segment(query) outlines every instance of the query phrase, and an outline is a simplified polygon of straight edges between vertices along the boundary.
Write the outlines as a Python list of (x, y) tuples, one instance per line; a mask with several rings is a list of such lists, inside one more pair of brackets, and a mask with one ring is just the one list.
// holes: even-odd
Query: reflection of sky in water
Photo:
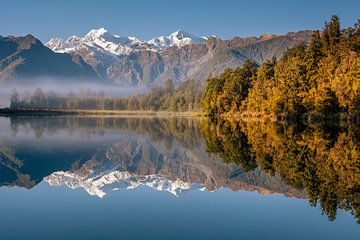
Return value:
[(254, 192), (234, 192), (224, 189), (212, 193), (197, 191), (179, 198), (174, 197), (167, 193), (159, 192), (143, 187), (132, 190), (120, 190), (101, 199), (90, 196), (82, 190), (70, 190), (66, 187), (52, 188), (45, 183), (41, 183), (32, 190), (1, 188), (0, 193), (1, 205), (0, 228), (2, 239), (154, 239), (340, 239), (359, 239), (355, 236), (360, 236), (360, 230), (349, 214), (340, 213), (337, 220), (330, 224), (325, 216), (321, 215), (319, 209), (310, 207), (306, 200), (285, 197), (281, 195), (272, 195), (264, 196)]
[[(171, 147), (165, 147), (162, 136), (155, 140), (145, 131), (133, 131), (128, 129), (114, 128), (103, 129), (55, 127), (42, 132), (40, 138), (27, 123), (18, 125), (16, 133), (10, 129), (10, 118), (0, 118), (0, 143), (15, 147), (17, 158), (26, 159), (25, 164), (20, 170), (26, 173), (33, 173), (32, 177), (37, 180), (30, 190), (17, 187), (0, 187), (0, 233), (1, 239), (82, 239), (222, 239), (360, 239), (360, 229), (351, 214), (340, 209), (335, 222), (329, 222), (327, 216), (321, 214), (321, 210), (310, 206), (308, 200), (276, 194), (276, 190), (281, 190), (285, 194), (296, 194), (292, 188), (285, 187), (278, 177), (264, 175), (259, 171), (249, 174), (241, 172), (237, 166), (225, 163), (219, 159), (209, 155), (201, 144), (190, 150), (175, 141)], [(223, 185), (214, 185), (216, 191), (203, 191), (207, 174)], [(245, 186), (236, 184), (245, 180)], [(218, 176), (223, 173), (228, 176)]]

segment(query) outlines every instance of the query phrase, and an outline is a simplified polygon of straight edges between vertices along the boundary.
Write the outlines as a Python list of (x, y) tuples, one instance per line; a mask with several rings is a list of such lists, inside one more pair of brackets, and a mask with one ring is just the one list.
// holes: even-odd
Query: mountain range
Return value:
[(228, 40), (221, 39), (215, 35), (207, 37), (198, 37), (186, 32), (179, 30), (168, 36), (162, 36), (145, 41), (140, 40), (135, 37), (120, 37), (103, 28), (92, 30), (83, 37), (72, 36), (65, 40), (58, 38), (51, 39), (44, 45), (30, 34), (24, 37), (0, 37), (0, 82), (20, 80), (26, 78), (42, 77), (65, 78), (86, 78), (98, 81), (124, 86), (147, 87), (161, 84), (168, 79), (172, 79), (176, 83), (190, 79), (204, 80), (210, 75), (218, 75), (227, 67), (233, 68), (239, 66), (248, 59), (253, 60), (260, 64), (265, 60), (274, 57), (280, 57), (287, 49), (303, 43), (307, 43), (310, 39), (312, 31), (306, 31), (294, 32), (283, 35), (268, 34), (258, 37), (248, 37), (244, 38), (238, 37)]

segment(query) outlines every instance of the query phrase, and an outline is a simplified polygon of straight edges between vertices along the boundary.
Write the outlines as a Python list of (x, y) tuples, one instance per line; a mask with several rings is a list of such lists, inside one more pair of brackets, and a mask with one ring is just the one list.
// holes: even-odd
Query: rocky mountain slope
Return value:
[(235, 38), (231, 40), (222, 40), (215, 38), (210, 38), (202, 44), (193, 45), (187, 45), (180, 48), (176, 47), (171, 47), (158, 52), (140, 51), (131, 53), (123, 57), (111, 64), (107, 71), (109, 78), (118, 84), (139, 85), (147, 85), (160, 84), (170, 78), (177, 82), (193, 78), (193, 79), (204, 80), (210, 75), (218, 75), (226, 68), (232, 68), (240, 66), (245, 60), (252, 59), (260, 64), (265, 60), (274, 57), (280, 57), (287, 49), (308, 41), (311, 35), (310, 30), (305, 32), (291, 33), (281, 36), (265, 36), (258, 38)]
[(309, 41), (312, 31), (303, 31), (281, 35), (264, 35), (258, 38), (254, 37), (243, 38), (237, 37), (230, 40), (223, 40), (215, 36), (205, 37), (198, 37), (180, 30), (166, 37), (162, 36), (148, 41), (142, 41), (134, 37), (122, 37), (112, 34), (104, 28), (92, 30), (83, 38), (72, 36), (66, 40), (58, 39), (52, 39), (45, 45), (56, 52), (65, 52), (81, 56), (97, 73), (99, 77), (109, 79), (120, 85), (129, 86), (148, 86), (161, 84), (168, 79), (173, 79), (176, 83), (193, 78), (200, 80), (206, 79), (210, 74), (216, 75), (222, 72), (226, 67), (236, 67), (240, 65), (246, 60), (251, 59), (261, 64), (264, 60), (274, 57), (280, 57), (287, 49)]
[(33, 82), (33, 79), (48, 78), (57, 78), (63, 80), (69, 79), (86, 80), (98, 79), (97, 75), (91, 66), (84, 62), (82, 58), (77, 55), (73, 55), (60, 53), (55, 53), (45, 46), (37, 39), (31, 35), (29, 35), (22, 37), (15, 37), (11, 36), (5, 37), (0, 36), (0, 83), (12, 83), (16, 82), (24, 84)]
[(56, 52), (63, 53), (68, 53), (81, 56), (85, 59), (86, 62), (93, 66), (94, 70), (96, 70), (99, 76), (103, 78), (107, 78), (107, 70), (110, 65), (124, 55), (127, 55), (134, 52), (143, 51), (157, 52), (161, 50), (174, 46), (181, 47), (186, 45), (203, 43), (206, 38), (200, 38), (180, 30), (168, 36), (163, 36), (146, 41), (142, 41), (134, 37), (121, 37), (110, 32), (104, 28), (93, 29), (83, 37), (72, 36), (65, 40), (58, 38), (50, 39), (45, 45)]

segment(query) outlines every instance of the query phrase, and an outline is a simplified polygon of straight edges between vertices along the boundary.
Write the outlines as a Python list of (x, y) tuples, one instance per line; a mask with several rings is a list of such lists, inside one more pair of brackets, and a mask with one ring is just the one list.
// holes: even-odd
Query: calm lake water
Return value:
[(360, 239), (360, 188), (359, 129), (353, 126), (309, 126), (274, 123), (214, 121), (190, 118), (137, 118), (50, 116), (29, 116), (23, 117), (0, 118), (0, 239), (340, 239)]

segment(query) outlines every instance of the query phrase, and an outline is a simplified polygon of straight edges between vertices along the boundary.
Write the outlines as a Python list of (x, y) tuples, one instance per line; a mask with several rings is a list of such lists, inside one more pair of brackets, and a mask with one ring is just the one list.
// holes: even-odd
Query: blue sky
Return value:
[(0, 6), (0, 35), (23, 35), (31, 33), (42, 41), (46, 41), (52, 37), (67, 37), (71, 35), (83, 35), (93, 28), (105, 27), (114, 33), (123, 36), (136, 36), (142, 40), (146, 40), (159, 35), (167, 35), (179, 29), (201, 36), (216, 34), (224, 39), (228, 39), (237, 36), (257, 36), (267, 33), (274, 33), (278, 34), (306, 29), (319, 29), (332, 15), (336, 14), (340, 16), (343, 26), (352, 26), (360, 17), (360, 0), (299, 0), (295, 1), (289, 0), (268, 1), (260, 0), (255, 1), (243, 0), (180, 0), (176, 1), (156, 0), (125, 0), (121, 1), (109, 0), (71, 0), (61, 0), (57, 1), (45, 0), (3, 0)]

